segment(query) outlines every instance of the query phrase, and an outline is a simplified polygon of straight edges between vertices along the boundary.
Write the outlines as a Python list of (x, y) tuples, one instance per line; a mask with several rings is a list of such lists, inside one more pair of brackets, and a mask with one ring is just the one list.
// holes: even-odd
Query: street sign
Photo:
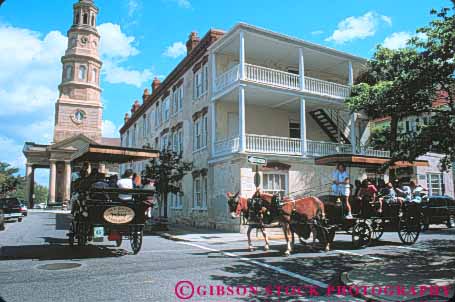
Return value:
[(267, 160), (264, 158), (253, 156), (248, 156), (248, 162), (252, 164), (261, 165), (267, 165)]

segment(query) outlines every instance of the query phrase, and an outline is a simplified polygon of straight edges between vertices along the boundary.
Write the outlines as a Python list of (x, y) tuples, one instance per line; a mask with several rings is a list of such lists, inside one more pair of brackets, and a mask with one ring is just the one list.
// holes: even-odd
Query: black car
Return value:
[(21, 209), (21, 205), (20, 201), (16, 198), (3, 198), (1, 199), (0, 200), (0, 209), (2, 209), (4, 214), (4, 220), (15, 219), (19, 222), (21, 222), (23, 218), (23, 215)]
[(430, 224), (446, 224), (449, 229), (455, 227), (455, 199), (449, 196), (442, 195), (440, 196), (430, 196), (422, 201), (423, 224), (425, 229), (429, 229), (428, 228)]

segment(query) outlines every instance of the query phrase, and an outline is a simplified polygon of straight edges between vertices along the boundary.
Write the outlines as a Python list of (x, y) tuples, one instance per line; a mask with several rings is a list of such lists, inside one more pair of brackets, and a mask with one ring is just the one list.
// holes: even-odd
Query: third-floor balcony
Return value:
[[(268, 86), (292, 90), (297, 92), (302, 90), (303, 92), (319, 96), (341, 99), (348, 97), (350, 93), (350, 88), (348, 85), (344, 85), (319, 79), (306, 76), (303, 77), (304, 81), (304, 85), (301, 86), (300, 81), (300, 75), (293, 73), (251, 64), (245, 64), (245, 75), (244, 80), (248, 82), (256, 83)], [(215, 78), (214, 92), (215, 94), (219, 93), (228, 88), (240, 80), (240, 64), (236, 64), (226, 71)]]

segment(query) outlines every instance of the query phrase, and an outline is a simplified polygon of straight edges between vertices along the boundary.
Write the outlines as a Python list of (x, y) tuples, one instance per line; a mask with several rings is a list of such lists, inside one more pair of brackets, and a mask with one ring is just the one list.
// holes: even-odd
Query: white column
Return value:
[(212, 69), (211, 71), (212, 75), (211, 80), (212, 78), (212, 96), (217, 89), (216, 84), (216, 72), (217, 74), (216, 67), (216, 56), (215, 52), (212, 52), (211, 55), (211, 61)]
[(299, 48), (299, 67), (300, 85), (300, 90), (303, 91), (305, 90), (305, 83), (304, 66), (304, 55), (303, 48)]
[(68, 161), (65, 161), (65, 177), (64, 196), (64, 202), (68, 202), (71, 198), (71, 174), (72, 172), (71, 167), (71, 163), (68, 159)]
[(239, 45), (240, 45), (239, 50), (239, 68), (240, 80), (244, 80), (245, 78), (245, 52), (244, 35), (243, 31), (240, 31), (240, 33), (239, 38), (240, 36)]
[(246, 144), (245, 125), (245, 100), (244, 85), (240, 85), (239, 88), (239, 118), (239, 152), (244, 152), (246, 148)]
[(307, 153), (307, 146), (306, 127), (306, 107), (305, 100), (302, 96), (300, 99), (300, 128), (301, 144), (301, 148), (302, 156), (306, 157)]
[(352, 149), (352, 153), (355, 154), (357, 153), (356, 140), (356, 113), (352, 112), (354, 113), (351, 113), (351, 117), (350, 134), (350, 138)]
[(210, 106), (211, 116), (210, 114), (211, 122), (211, 150), (212, 158), (215, 154), (215, 150), (216, 136), (216, 104), (215, 102), (211, 102)]
[(351, 86), (352, 86), (354, 82), (353, 79), (353, 70), (352, 61), (348, 61), (348, 85)]
[(27, 163), (26, 166), (26, 184), (25, 197), (25, 201), (30, 205), (32, 197), (32, 192), (34, 184), (33, 183), (33, 167), (31, 164)]
[(51, 203), (55, 203), (56, 193), (56, 161), (54, 160), (50, 160), (50, 166), (49, 185), (49, 196), (48, 203), (53, 204)]

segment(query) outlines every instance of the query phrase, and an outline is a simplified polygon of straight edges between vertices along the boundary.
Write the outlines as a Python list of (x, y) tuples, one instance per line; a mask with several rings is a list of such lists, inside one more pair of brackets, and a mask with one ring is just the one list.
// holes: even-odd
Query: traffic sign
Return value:
[(253, 156), (248, 156), (248, 162), (252, 164), (261, 165), (267, 165), (267, 160), (264, 158)]

